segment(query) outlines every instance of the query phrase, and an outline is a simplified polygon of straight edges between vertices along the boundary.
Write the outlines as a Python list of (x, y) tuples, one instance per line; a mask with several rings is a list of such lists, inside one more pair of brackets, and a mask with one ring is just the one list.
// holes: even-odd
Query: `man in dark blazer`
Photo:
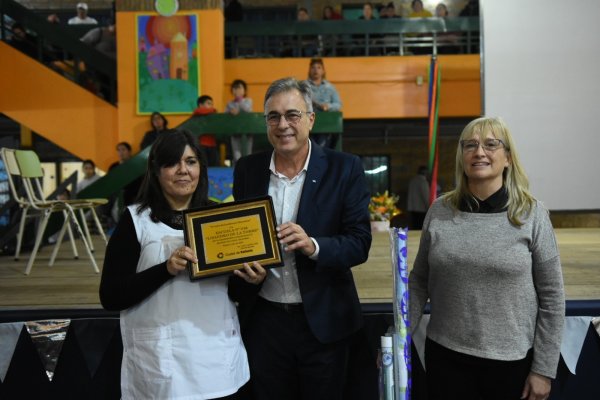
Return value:
[[(265, 114), (268, 138), (274, 150), (242, 157), (235, 166), (233, 194), (236, 200), (269, 195), (273, 198), (279, 239), (283, 249), (284, 267), (270, 269), (263, 284), (257, 287), (238, 278), (245, 274), (237, 270), (230, 280), (229, 292), (232, 299), (240, 303), (243, 334), (249, 357), (253, 390), (257, 400), (270, 399), (341, 399), (348, 353), (348, 337), (362, 326), (362, 319), (359, 300), (350, 267), (366, 262), (371, 243), (368, 207), (370, 196), (361, 162), (357, 156), (323, 148), (310, 141), (309, 134), (315, 121), (310, 86), (291, 77), (273, 82), (265, 95)], [(251, 304), (251, 309), (246, 313), (245, 307)]]

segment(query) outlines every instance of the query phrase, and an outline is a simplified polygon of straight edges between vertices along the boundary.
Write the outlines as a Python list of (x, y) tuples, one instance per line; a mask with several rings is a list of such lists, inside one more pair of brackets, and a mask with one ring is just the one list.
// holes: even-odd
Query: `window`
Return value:
[(368, 187), (372, 195), (378, 193), (382, 193), (389, 189), (390, 185), (390, 176), (389, 172), (390, 168), (390, 157), (387, 155), (371, 155), (369, 156), (361, 156), (361, 158), (365, 172)]

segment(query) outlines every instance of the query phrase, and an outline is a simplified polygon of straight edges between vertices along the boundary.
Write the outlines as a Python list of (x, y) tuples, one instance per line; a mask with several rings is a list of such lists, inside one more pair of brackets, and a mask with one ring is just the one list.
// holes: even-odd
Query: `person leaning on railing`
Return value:
[[(340, 97), (335, 87), (332, 83), (325, 79), (326, 74), (323, 60), (320, 58), (313, 58), (310, 62), (307, 82), (312, 92), (312, 99), (313, 109), (318, 112), (337, 111), (341, 110), (342, 104)], [(316, 143), (324, 147), (335, 148), (337, 140), (337, 135), (325, 133), (321, 134), (311, 134)]]

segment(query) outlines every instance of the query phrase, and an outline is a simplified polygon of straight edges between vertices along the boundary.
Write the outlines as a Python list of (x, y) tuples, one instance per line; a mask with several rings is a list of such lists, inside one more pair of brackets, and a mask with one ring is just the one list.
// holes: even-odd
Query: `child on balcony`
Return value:
[[(247, 91), (247, 86), (246, 82), (240, 79), (235, 79), (231, 85), (231, 91), (234, 97), (234, 99), (228, 102), (226, 106), (225, 112), (234, 115), (245, 112), (252, 112), (252, 99), (246, 97)], [(246, 143), (244, 155), (250, 154), (252, 152), (253, 138), (251, 135), (235, 135), (231, 137), (231, 147), (232, 157), (234, 164), (242, 155), (242, 140), (245, 139)]]

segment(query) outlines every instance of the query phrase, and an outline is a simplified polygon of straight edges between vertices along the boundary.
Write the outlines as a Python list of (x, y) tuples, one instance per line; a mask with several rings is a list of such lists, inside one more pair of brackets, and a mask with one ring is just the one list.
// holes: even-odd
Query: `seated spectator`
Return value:
[[(220, 164), (217, 142), (215, 135), (211, 134), (202, 134), (199, 138), (200, 148), (207, 160), (208, 166), (219, 166)], [(216, 113), (217, 111), (214, 106), (214, 103), (212, 97), (208, 95), (203, 95), (197, 98), (197, 107), (193, 112), (193, 116), (204, 116)]]
[(35, 38), (26, 32), (25, 28), (19, 23), (15, 22), (12, 26), (12, 35), (8, 43), (13, 47), (32, 58), (37, 58), (37, 50)]
[[(121, 212), (124, 206), (124, 192), (126, 188), (125, 188), (111, 196), (108, 203), (100, 208), (101, 210), (100, 216), (107, 222), (108, 228), (108, 232), (112, 234), (112, 230), (118, 221)], [(108, 169), (109, 172), (119, 165), (120, 165), (132, 158), (131, 150), (132, 151), (131, 145), (127, 142), (121, 142), (117, 144), (116, 148), (118, 160), (111, 164)]]
[[(300, 56), (305, 57), (312, 57), (318, 54), (318, 35), (305, 35), (301, 37), (299, 45)], [(297, 21), (302, 22), (310, 21), (311, 19), (307, 9), (303, 7), (299, 7), (297, 14)]]
[(116, 58), (116, 37), (115, 24), (113, 23), (105, 27), (99, 27), (89, 30), (80, 40), (88, 45), (93, 47), (97, 50), (111, 58)]
[[(312, 57), (318, 53), (318, 42), (319, 38), (318, 35), (290, 35), (285, 37), (281, 45), (281, 50), (279, 54), (280, 57)], [(311, 20), (308, 10), (304, 7), (300, 7), (297, 11), (296, 21), (301, 22), (306, 22)]]
[(168, 120), (160, 112), (154, 111), (151, 115), (150, 123), (151, 122), (152, 129), (145, 134), (140, 145), (140, 151), (152, 145), (159, 135), (167, 132)]
[(310, 17), (307, 9), (303, 7), (300, 7), (297, 12), (297, 21), (309, 21), (310, 19)]
[[(373, 34), (369, 35), (368, 42), (365, 34), (353, 35), (353, 37), (356, 41), (357, 46), (352, 53), (354, 55), (381, 55), (381, 48), (377, 47), (381, 44), (380, 43), (379, 39), (382, 39), (382, 35)], [(358, 18), (361, 20), (371, 21), (372, 20), (376, 20), (372, 3), (368, 2), (363, 5), (362, 15)]]
[[(437, 54), (455, 54), (460, 52), (459, 43), (461, 34), (457, 32), (440, 32), (437, 34), (438, 40), (438, 45)], [(435, 12), (435, 16), (440, 19), (445, 20), (449, 15), (447, 7), (444, 3), (439, 3), (436, 7)], [(445, 31), (445, 24), (444, 29)]]
[(396, 9), (394, 2), (390, 1), (387, 5), (386, 7), (387, 11), (387, 18), (401, 18), (401, 14), (397, 14)]
[[(408, 46), (409, 51), (415, 54), (431, 54), (432, 52), (428, 45), (429, 40), (432, 36), (431, 33), (410, 33), (405, 36), (412, 38), (418, 38), (414, 40), (417, 44), (422, 44), (424, 47), (416, 46)], [(413, 0), (411, 3), (412, 10), (409, 14), (408, 18), (427, 18), (434, 17), (432, 13), (424, 8), (422, 0)], [(425, 38), (423, 39), (417, 39), (419, 38)]]
[(438, 18), (444, 18), (448, 17), (448, 11), (447, 7), (444, 3), (440, 3), (436, 6), (435, 11), (435, 16)]
[[(321, 54), (325, 56), (334, 55), (333, 47), (338, 47), (338, 41), (339, 37), (336, 35), (323, 35), (322, 38), (322, 49)], [(336, 11), (333, 7), (328, 5), (323, 8), (322, 19), (323, 21), (334, 20), (343, 20), (342, 15)], [(335, 54), (336, 56), (339, 51), (338, 49)]]
[[(383, 49), (384, 54), (389, 55), (395, 55), (399, 54), (399, 40), (397, 34), (384, 34), (382, 40), (385, 46)], [(397, 15), (395, 6), (393, 2), (389, 2), (388, 4), (381, 7), (379, 15), (380, 19), (387, 19), (400, 18), (401, 16)]]
[(420, 0), (413, 0), (411, 4), (412, 11), (410, 12), (409, 17), (410, 18), (426, 18), (433, 17), (433, 14), (429, 11), (423, 8), (423, 2)]
[(337, 13), (334, 9), (333, 7), (328, 5), (323, 8), (322, 20), (341, 20), (342, 18), (341, 14)]
[(90, 24), (97, 25), (98, 23), (96, 19), (92, 18), (87, 15), (88, 7), (86, 3), (82, 2), (76, 4), (77, 15), (74, 17), (69, 19), (68, 22), (69, 25)]
[[(71, 194), (69, 190), (65, 188), (65, 190), (57, 194), (56, 197), (57, 200), (62, 201), (68, 200), (71, 198)], [(49, 244), (55, 244), (58, 239), (60, 232), (58, 231), (53, 234), (47, 238)], [(71, 228), (75, 228), (72, 225)], [(70, 223), (73, 224), (72, 220)]]
[(363, 8), (362, 13), (359, 19), (366, 20), (371, 20), (376, 18), (373, 14), (373, 7), (372, 3), (368, 2), (363, 5)]
[(94, 161), (87, 159), (83, 161), (82, 167), (83, 175), (83, 179), (77, 183), (77, 194), (99, 179), (100, 177), (96, 172), (96, 167)]
[(115, 162), (110, 165), (108, 171), (112, 170), (112, 169), (121, 164), (122, 164), (131, 158), (132, 154), (131, 155), (132, 150), (131, 145), (127, 142), (121, 142), (117, 144), (116, 148), (118, 159), (119, 160)]

